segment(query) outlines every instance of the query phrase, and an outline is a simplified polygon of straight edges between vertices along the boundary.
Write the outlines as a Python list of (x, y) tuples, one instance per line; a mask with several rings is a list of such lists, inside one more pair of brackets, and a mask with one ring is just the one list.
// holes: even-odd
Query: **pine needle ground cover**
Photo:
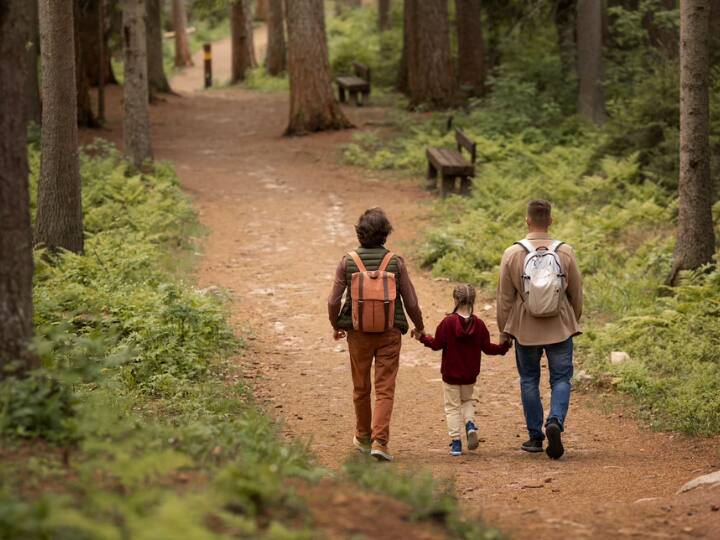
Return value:
[[(228, 538), (308, 539), (323, 536), (314, 526), (315, 506), (329, 512), (327, 495), (338, 486), (355, 497), (378, 497), (361, 488), (377, 463), (353, 462), (347, 473), (334, 475), (316, 466), (304, 444), (283, 442), (277, 425), (262, 413), (242, 379), (243, 345), (231, 332), (222, 294), (196, 288), (188, 277), (195, 247), (189, 239), (200, 232), (190, 205), (171, 167), (157, 162), (149, 173), (137, 174), (113, 147), (100, 143), (85, 148), (81, 156), (87, 251), (82, 255), (64, 253), (54, 258), (37, 252), (34, 291), (36, 336), (33, 347), (43, 366), (24, 379), (8, 379), (0, 384), (0, 539), (134, 539), (189, 538), (194, 540)], [(498, 531), (461, 519), (451, 486), (437, 487), (428, 479), (418, 484), (412, 475), (398, 475), (385, 468), (374, 473), (384, 481), (372, 486), (404, 513), (396, 518), (425, 524), (442, 535), (470, 539), (498, 539)], [(35, 145), (29, 147), (32, 193), (36, 192), (40, 153)]]
[[(708, 435), (720, 432), (720, 273), (704, 270), (684, 276), (681, 286), (669, 290), (663, 284), (671, 269), (677, 214), (677, 66), (672, 60), (649, 67), (638, 59), (648, 52), (631, 48), (610, 54), (608, 100), (614, 116), (603, 129), (581, 124), (574, 113), (574, 83), (563, 73), (550, 21), (546, 30), (510, 36), (502, 48), (503, 62), (491, 78), (492, 94), (463, 110), (439, 114), (428, 120), (398, 110), (388, 117), (393, 119), (392, 137), (380, 132), (361, 132), (345, 150), (345, 161), (374, 169), (399, 170), (420, 177), (426, 170), (425, 148), (432, 146), (454, 148), (454, 133), (446, 129), (447, 115), (454, 114), (454, 123), (477, 142), (478, 160), (473, 196), (463, 199), (455, 197), (435, 203), (432, 224), (419, 250), (423, 261), (437, 275), (484, 285), (488, 295), (493, 295), (503, 249), (525, 235), (524, 210), (529, 199), (546, 198), (554, 204), (554, 235), (575, 247), (584, 276), (586, 296), (585, 334), (578, 341), (582, 366), (601, 384), (607, 384), (636, 397), (642, 414), (653, 427)], [(716, 150), (720, 139), (720, 87), (718, 74), (713, 77), (711, 143)], [(632, 361), (617, 366), (609, 365), (609, 351), (628, 351)], [(715, 224), (720, 223), (720, 203), (714, 205)], [(715, 178), (720, 168), (714, 161)]]

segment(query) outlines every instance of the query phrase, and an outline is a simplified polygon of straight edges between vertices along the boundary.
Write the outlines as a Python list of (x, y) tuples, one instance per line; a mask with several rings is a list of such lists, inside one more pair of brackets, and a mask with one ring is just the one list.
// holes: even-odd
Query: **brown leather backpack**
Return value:
[(353, 251), (348, 254), (358, 267), (359, 271), (352, 274), (351, 281), (352, 315), (353, 328), (358, 331), (369, 333), (382, 333), (394, 326), (395, 305), (397, 292), (395, 274), (386, 270), (394, 254), (390, 252), (386, 253), (377, 271), (368, 271), (357, 253)]

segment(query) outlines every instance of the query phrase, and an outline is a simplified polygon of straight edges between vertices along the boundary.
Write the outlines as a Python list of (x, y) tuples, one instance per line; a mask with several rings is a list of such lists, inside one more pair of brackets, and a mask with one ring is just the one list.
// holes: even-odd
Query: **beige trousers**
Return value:
[(475, 385), (454, 385), (443, 383), (444, 392), (445, 410), (448, 432), (450, 436), (453, 440), (460, 439), (466, 423), (470, 421), (474, 422), (475, 404), (477, 400), (474, 395), (474, 391)]

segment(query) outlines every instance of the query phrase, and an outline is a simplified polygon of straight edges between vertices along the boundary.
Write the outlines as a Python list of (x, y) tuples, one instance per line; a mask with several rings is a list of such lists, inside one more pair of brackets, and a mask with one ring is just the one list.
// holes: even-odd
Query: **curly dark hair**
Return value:
[(369, 248), (379, 247), (384, 245), (393, 228), (384, 211), (380, 208), (376, 207), (367, 210), (361, 215), (355, 228), (358, 239), (362, 247)]

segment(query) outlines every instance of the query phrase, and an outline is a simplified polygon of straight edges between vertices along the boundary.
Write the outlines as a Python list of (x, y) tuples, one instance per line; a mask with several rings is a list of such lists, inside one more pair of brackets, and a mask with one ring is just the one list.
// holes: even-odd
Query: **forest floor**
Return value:
[[(195, 66), (175, 76), (171, 83), (180, 96), (170, 96), (151, 106), (152, 136), (156, 158), (172, 162), (208, 233), (197, 275), (200, 287), (217, 286), (230, 290), (233, 325), (249, 342), (242, 364), (267, 412), (283, 421), (287, 436), (309, 440), (319, 463), (337, 470), (351, 454), (354, 423), (347, 343), (332, 341), (325, 300), (340, 256), (357, 245), (352, 225), (365, 208), (383, 206), (395, 226), (389, 247), (406, 256), (430, 332), (450, 307), (451, 285), (421, 269), (411, 255), (424, 227), (429, 226), (432, 197), (422, 190), (421, 181), (340, 164), (340, 150), (356, 131), (324, 133), (302, 138), (283, 138), (288, 102), (286, 94), (264, 94), (227, 86), (202, 92), (202, 60), (197, 56)], [(479, 450), (454, 459), (448, 456), (438, 355), (406, 338), (403, 345), (390, 447), (396, 458), (391, 467), (429, 469), (437, 479), (452, 479), (465, 511), (505, 530), (515, 538), (720, 538), (720, 489), (675, 494), (686, 481), (719, 468), (718, 440), (647, 431), (632, 418), (631, 408), (612, 395), (574, 392), (565, 438), (566, 456), (558, 461), (520, 451), (519, 446), (526, 439), (514, 355), (485, 358), (478, 389), (477, 423), (483, 440)], [(119, 88), (109, 89), (108, 124), (102, 131), (84, 131), (84, 142), (100, 136), (122, 145)], [(380, 125), (388, 110), (371, 106), (359, 109), (349, 106), (345, 111), (360, 130)], [(230, 43), (226, 39), (213, 45), (215, 78), (222, 81), (229, 77)], [(497, 340), (494, 300), (481, 297), (477, 310)], [(264, 28), (256, 34), (259, 58), (263, 56)], [(544, 369), (543, 392), (547, 401), (547, 375)], [(376, 537), (397, 538), (397, 530)]]

